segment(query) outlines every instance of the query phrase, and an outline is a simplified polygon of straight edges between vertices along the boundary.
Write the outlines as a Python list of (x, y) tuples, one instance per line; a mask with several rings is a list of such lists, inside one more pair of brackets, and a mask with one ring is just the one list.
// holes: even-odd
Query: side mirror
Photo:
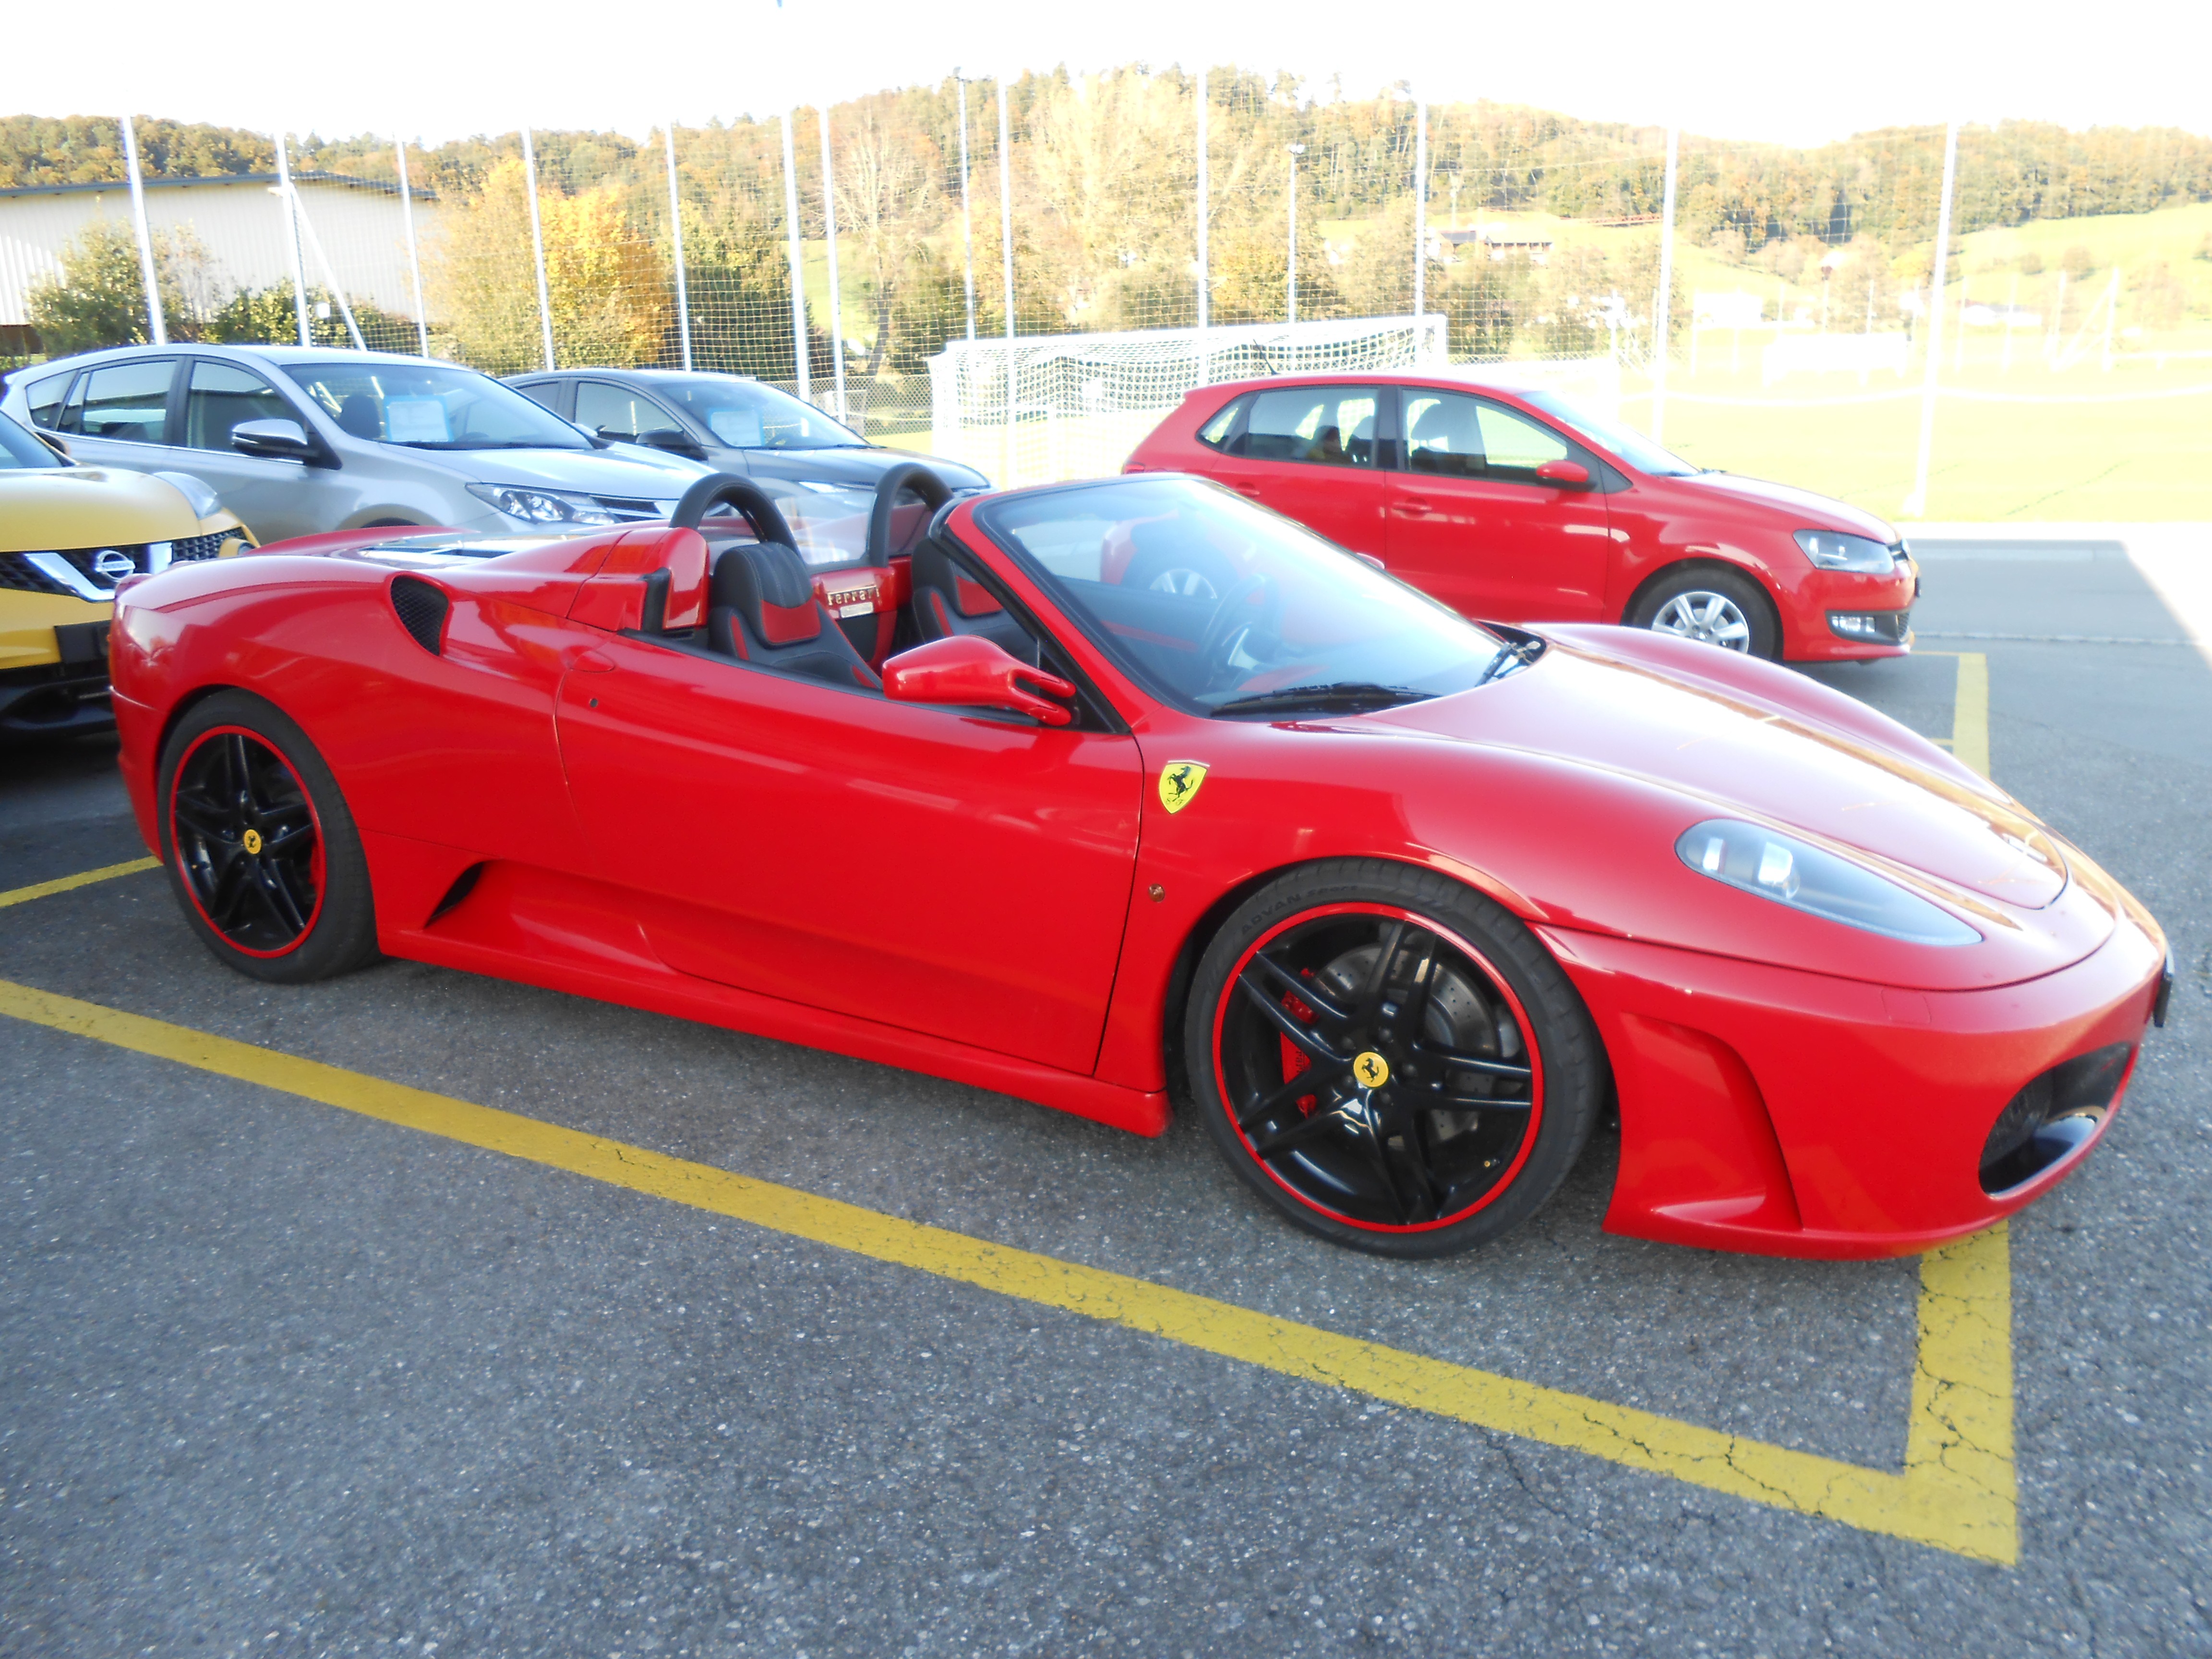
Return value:
[(281, 418), (252, 420), (239, 423), (231, 432), (231, 446), (240, 453), (260, 458), (307, 461), (317, 454), (317, 447), (297, 421)]
[(1591, 480), (1589, 470), (1580, 463), (1565, 459), (1554, 459), (1543, 462), (1535, 469), (1538, 480), (1557, 486), (1577, 488), (1588, 487)]
[(696, 459), (704, 459), (706, 452), (703, 446), (696, 441), (677, 427), (665, 427), (645, 431), (631, 441), (649, 447)]
[(1061, 727), (1073, 722), (1073, 711), (1048, 697), (1073, 700), (1078, 690), (1073, 684), (1021, 662), (990, 640), (975, 635), (955, 635), (927, 642), (887, 659), (883, 671), (883, 691), (890, 699), (933, 704), (994, 708), (1031, 715), (1045, 725)]

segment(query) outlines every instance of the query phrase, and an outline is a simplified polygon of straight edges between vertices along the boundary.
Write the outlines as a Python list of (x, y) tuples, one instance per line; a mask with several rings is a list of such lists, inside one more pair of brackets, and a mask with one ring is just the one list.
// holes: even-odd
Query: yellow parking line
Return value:
[(712, 1212), (834, 1248), (1139, 1331), (1295, 1378), (1334, 1387), (1690, 1482), (1717, 1492), (2003, 1564), (2016, 1559), (2008, 1359), (2001, 1411), (1990, 1400), (1992, 1358), (2002, 1359), (2010, 1325), (2002, 1230), (1933, 1254), (1923, 1261), (1920, 1353), (1904, 1472), (1869, 1469), (1343, 1335), (1125, 1275), (998, 1244), (641, 1148), (253, 1045), (1, 981), (0, 1014)]
[(106, 880), (160, 867), (160, 860), (149, 857), (105, 866), (5, 891), (0, 893), (0, 909)]
[[(0, 981), (0, 1014), (252, 1084), (961, 1283), (1115, 1324), (1264, 1369), (1613, 1462), (1747, 1499), (2009, 1566), (2019, 1554), (2008, 1237), (2003, 1224), (1922, 1257), (1916, 1361), (1903, 1471), (1867, 1468), (1334, 1333), (1121, 1274), (1006, 1246), (260, 1047)], [(1960, 653), (1952, 747), (1961, 760), (1988, 775), (1987, 657)], [(0, 894), (0, 907), (156, 866), (149, 858)]]

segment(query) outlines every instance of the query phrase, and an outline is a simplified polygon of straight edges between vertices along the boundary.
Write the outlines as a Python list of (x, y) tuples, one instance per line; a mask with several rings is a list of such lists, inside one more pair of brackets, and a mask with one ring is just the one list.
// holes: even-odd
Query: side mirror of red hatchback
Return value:
[(883, 691), (890, 699), (936, 704), (999, 708), (1032, 715), (1045, 726), (1066, 726), (1073, 720), (1072, 711), (1049, 697), (1073, 701), (1078, 690), (1073, 684), (1021, 662), (990, 640), (974, 635), (955, 635), (932, 641), (891, 657), (883, 665)]
[(1553, 459), (1540, 463), (1536, 469), (1536, 476), (1541, 481), (1561, 487), (1587, 487), (1590, 482), (1590, 475), (1588, 469), (1580, 463), (1565, 459)]

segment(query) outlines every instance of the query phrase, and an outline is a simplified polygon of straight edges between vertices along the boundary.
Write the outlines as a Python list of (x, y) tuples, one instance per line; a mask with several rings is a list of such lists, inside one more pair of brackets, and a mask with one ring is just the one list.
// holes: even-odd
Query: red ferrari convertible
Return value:
[(191, 926), (222, 961), (270, 981), (318, 979), (390, 954), (596, 997), (905, 1066), (1157, 1134), (1178, 1072), (1227, 1162), (1267, 1204), (1326, 1238), (1395, 1255), (1436, 1255), (1479, 1244), (1524, 1220), (1557, 1188), (1601, 1115), (1617, 1109), (1622, 1146), (1608, 1228), (1703, 1247), (1842, 1258), (1911, 1252), (1987, 1225), (2049, 1189), (2104, 1133), (2171, 978), (2158, 925), (2094, 863), (1939, 749), (1850, 699), (1765, 663), (1650, 633), (1596, 626), (1481, 627), (1217, 484), (1158, 474), (959, 498), (909, 465), (793, 523), (748, 482), (702, 479), (669, 524), (540, 538), (353, 532), (125, 582), (112, 628), (115, 704), (134, 807)]

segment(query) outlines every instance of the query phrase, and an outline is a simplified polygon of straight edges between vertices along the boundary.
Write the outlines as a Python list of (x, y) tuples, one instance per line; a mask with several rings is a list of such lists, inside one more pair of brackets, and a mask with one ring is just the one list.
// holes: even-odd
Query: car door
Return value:
[(169, 396), (179, 364), (176, 357), (135, 357), (95, 366), (79, 374), (61, 410), (58, 430), (66, 437), (73, 457), (86, 465), (153, 472), (177, 465), (169, 441)]
[(291, 420), (310, 434), (314, 430), (309, 416), (260, 374), (237, 363), (207, 358), (190, 359), (184, 401), (184, 449), (168, 464), (204, 479), (263, 544), (325, 530), (342, 522), (351, 509), (352, 497), (337, 474), (300, 461), (246, 455), (232, 447), (232, 434), (237, 426), (250, 420)]
[[(1612, 547), (1601, 462), (1556, 431), (1493, 399), (1422, 386), (1401, 387), (1404, 467), (1388, 475), (1390, 494), (1386, 561), (1394, 573), (1468, 616), (1505, 621), (1601, 621)], [(1587, 469), (1592, 483), (1579, 488), (1540, 478), (1537, 467), (1553, 460), (1573, 460)]]
[(1384, 557), (1395, 401), (1388, 386), (1339, 385), (1274, 388), (1255, 393), (1220, 447), (1219, 459), (1203, 465), (1205, 473), (1353, 551)]
[(902, 702), (673, 645), (611, 634), (560, 689), (558, 732), (573, 798), (605, 880), (629, 890), (653, 949), (679, 972), (1082, 1073), (1093, 1070), (1130, 900), (1143, 780), (1135, 740), (1126, 735)]

